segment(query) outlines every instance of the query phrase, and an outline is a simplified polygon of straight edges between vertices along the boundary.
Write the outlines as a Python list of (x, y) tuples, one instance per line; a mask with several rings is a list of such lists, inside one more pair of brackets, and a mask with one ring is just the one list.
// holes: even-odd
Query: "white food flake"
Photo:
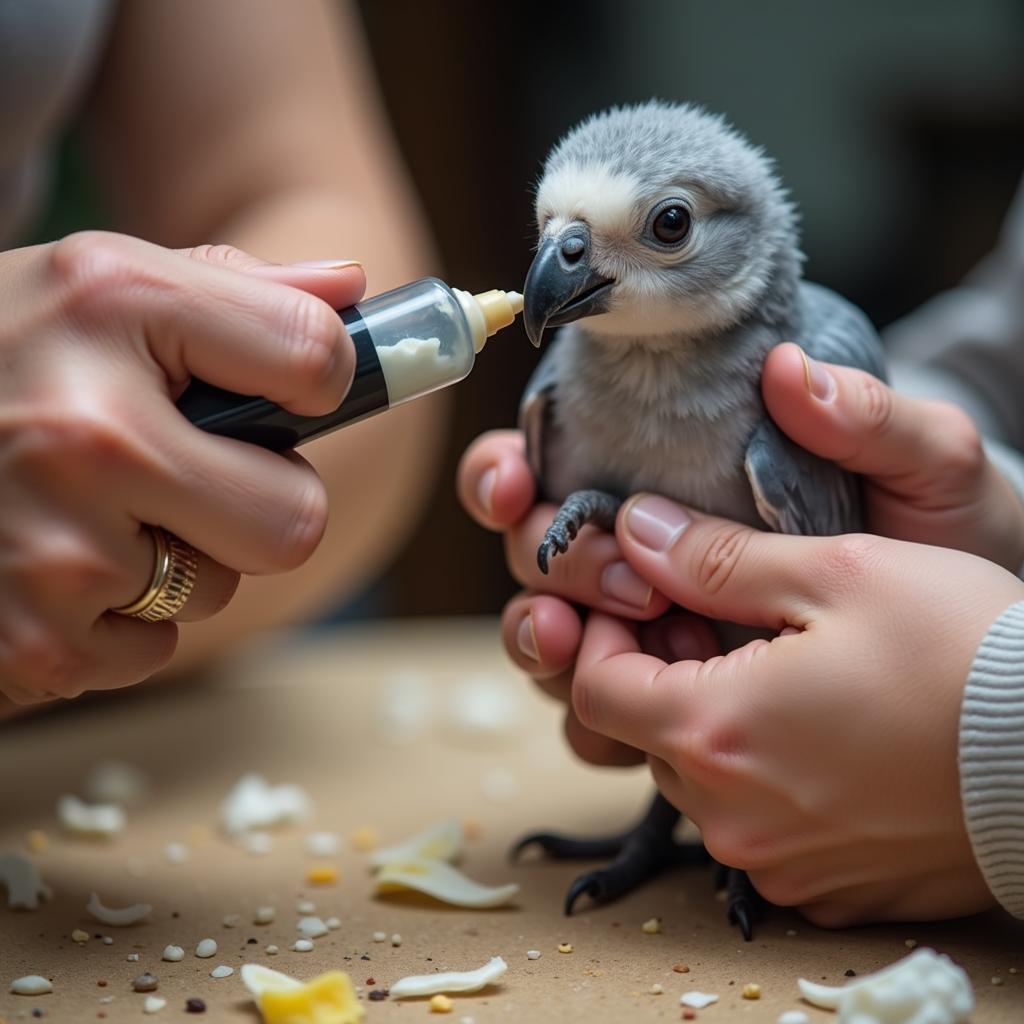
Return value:
[(325, 923), (328, 929), (333, 930), (338, 930), (341, 926), (341, 922), (339, 918), (335, 916), (333, 916), (326, 919)]
[(541, 958), (541, 951), (536, 949), (532, 949), (526, 951), (526, 956), (528, 960), (536, 960)]
[(125, 823), (125, 816), (121, 807), (114, 804), (87, 804), (75, 796), (66, 793), (57, 800), (57, 817), (65, 831), (84, 836), (110, 838), (123, 830)]
[(53, 986), (49, 979), (38, 975), (28, 975), (13, 980), (10, 985), (10, 992), (14, 994), (31, 996), (49, 993), (53, 991)]
[(341, 841), (339, 834), (327, 832), (313, 832), (306, 837), (304, 845), (306, 853), (313, 857), (321, 858), (334, 856), (339, 852)]
[(396, 948), (401, 946), (402, 942), (402, 938), (400, 934), (394, 933), (391, 937), (391, 945)]
[(276, 944), (271, 944), (266, 947), (265, 952), (269, 955), (275, 955), (279, 952), (279, 948)]
[(275, 918), (275, 908), (271, 906), (261, 906), (256, 909), (254, 916), (254, 923), (261, 925), (271, 924)]
[(251, 773), (242, 777), (223, 801), (221, 810), (223, 827), (228, 834), (237, 836), (253, 830), (262, 829), (301, 820), (309, 814), (311, 807), (310, 799), (304, 790), (296, 785), (285, 784), (270, 786), (261, 775)]
[(658, 983), (655, 983), (650, 986), (649, 993), (653, 995), (660, 995), (664, 993), (664, 988), (662, 984)]
[(453, 359), (448, 355), (442, 355), (440, 339), (436, 337), (428, 338), (407, 337), (391, 345), (379, 345), (376, 350), (386, 382), (389, 401), (391, 405), (449, 381)]
[(312, 940), (305, 938), (298, 939), (292, 944), (291, 949), (298, 952), (307, 952), (313, 950), (314, 944)]
[(234, 968), (227, 965), (219, 965), (210, 972), (210, 976), (213, 978), (219, 979), (227, 977), (234, 973)]
[(95, 918), (105, 924), (116, 927), (123, 927), (138, 923), (148, 916), (152, 909), (152, 905), (140, 903), (121, 908), (112, 908), (104, 905), (96, 892), (93, 892), (86, 907), (87, 912)]
[(299, 914), (307, 915), (314, 914), (316, 910), (316, 906), (313, 901), (307, 899), (299, 902), (296, 909)]
[(167, 945), (162, 952), (162, 960), (170, 962), (178, 962), (183, 960), (185, 955), (184, 949), (180, 946), (174, 945)]
[(695, 1009), (702, 1009), (718, 1001), (719, 997), (717, 994), (705, 993), (695, 990), (684, 993), (680, 998), (680, 1004), (687, 1007)]
[(402, 888), (422, 892), (450, 905), (480, 909), (488, 909), (505, 905), (512, 901), (519, 891), (519, 886), (514, 883), (498, 886), (486, 886), (472, 880), (450, 865), (441, 861), (425, 859), (385, 865), (376, 876), (376, 892), (386, 893)]
[(195, 956), (199, 958), (209, 958), (215, 955), (218, 949), (218, 944), (213, 938), (205, 938), (199, 941), (195, 949)]
[(647, 920), (642, 924), (641, 929), (645, 934), (659, 934), (662, 929), (661, 918), (654, 917)]
[(381, 943), (387, 941), (387, 936), (386, 932), (380, 931), (374, 932), (372, 937), (374, 942)]
[(136, 952), (128, 954), (126, 958), (127, 962), (140, 962), (140, 954)]
[(826, 986), (800, 979), (798, 983), (803, 996), (811, 1005), (837, 1010), (836, 1024), (957, 1024), (966, 1023), (974, 1005), (973, 993), (966, 973), (947, 956), (938, 954), (934, 950), (922, 948), (893, 965), (839, 987)]
[(114, 945), (114, 939), (109, 936), (102, 936), (101, 942), (105, 945)]
[(327, 934), (328, 930), (327, 926), (321, 918), (313, 916), (306, 916), (299, 919), (297, 929), (304, 938), (314, 939)]
[(776, 1024), (809, 1024), (809, 1017), (804, 1011), (796, 1010), (792, 1010), (781, 1013)]
[(301, 988), (303, 983), (288, 975), (255, 963), (246, 963), (240, 967), (240, 976), (243, 984), (254, 998), (258, 1000), (266, 991), (285, 991)]
[(0, 885), (6, 886), (8, 907), (12, 909), (37, 910), (40, 899), (49, 899), (52, 894), (48, 886), (44, 884), (34, 863), (26, 857), (17, 853), (2, 853), (0, 857)]
[(376, 850), (369, 855), (370, 867), (379, 868), (390, 864), (424, 860), (440, 860), (452, 862), (458, 859), (462, 852), (464, 839), (463, 828), (457, 820), (449, 819), (429, 828), (396, 845)]
[(138, 768), (125, 762), (116, 760), (106, 760), (97, 764), (89, 774), (83, 787), (83, 792), (90, 801), (101, 804), (105, 803), (129, 806), (140, 803), (149, 792), (150, 784), (146, 775)]
[(158, 996), (147, 996), (144, 1002), (143, 1009), (145, 1014), (154, 1014), (163, 1009), (166, 1005), (166, 999)]
[(397, 999), (445, 993), (477, 991), (497, 981), (507, 971), (507, 963), (500, 957), (495, 957), (478, 970), (463, 972), (444, 972), (430, 975), (410, 976), (400, 979), (390, 986), (390, 996)]
[(189, 848), (184, 843), (178, 842), (167, 843), (164, 849), (165, 858), (171, 863), (177, 865), (185, 863), (189, 857)]
[(230, 915), (225, 915), (222, 919), (223, 926), (227, 928), (235, 928), (240, 924), (241, 916), (237, 914), (232, 914)]

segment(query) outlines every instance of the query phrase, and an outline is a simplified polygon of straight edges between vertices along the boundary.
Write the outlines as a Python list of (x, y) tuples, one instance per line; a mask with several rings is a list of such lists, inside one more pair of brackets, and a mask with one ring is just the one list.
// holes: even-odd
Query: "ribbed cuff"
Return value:
[(975, 857), (993, 896), (1014, 916), (1024, 918), (1024, 601), (1011, 606), (993, 623), (977, 651), (967, 682), (960, 720), (959, 743), (960, 786), (965, 821)]

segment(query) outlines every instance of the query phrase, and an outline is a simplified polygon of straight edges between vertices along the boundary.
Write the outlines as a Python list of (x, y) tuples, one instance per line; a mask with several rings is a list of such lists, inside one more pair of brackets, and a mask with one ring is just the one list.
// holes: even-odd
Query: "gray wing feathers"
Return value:
[(558, 376), (558, 332), (548, 344), (540, 361), (529, 379), (520, 402), (518, 420), (520, 429), (525, 436), (527, 460), (536, 480), (541, 484), (545, 479), (543, 460), (545, 435), (550, 426), (549, 422)]
[[(859, 478), (795, 445), (766, 417), (755, 431), (746, 452), (745, 467), (760, 515), (772, 530), (788, 534), (831, 535), (862, 530), (861, 488)], [(800, 286), (801, 326), (795, 341), (814, 359), (859, 368), (885, 380), (886, 374), (882, 344), (870, 321), (858, 308), (830, 290), (804, 281)]]

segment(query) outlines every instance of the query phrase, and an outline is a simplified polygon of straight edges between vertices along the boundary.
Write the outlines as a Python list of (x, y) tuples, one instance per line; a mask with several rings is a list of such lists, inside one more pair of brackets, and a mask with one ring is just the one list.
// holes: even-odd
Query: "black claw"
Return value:
[(571, 885), (566, 895), (564, 906), (564, 916), (571, 916), (576, 903), (581, 896), (586, 895), (596, 902), (602, 890), (601, 883), (594, 873), (578, 877)]
[(753, 909), (745, 899), (732, 904), (729, 908), (729, 919), (732, 924), (738, 925), (745, 941), (751, 941), (753, 936)]
[(549, 559), (548, 542), (544, 541), (540, 546), (537, 553), (537, 564), (542, 574), (547, 575), (549, 571)]

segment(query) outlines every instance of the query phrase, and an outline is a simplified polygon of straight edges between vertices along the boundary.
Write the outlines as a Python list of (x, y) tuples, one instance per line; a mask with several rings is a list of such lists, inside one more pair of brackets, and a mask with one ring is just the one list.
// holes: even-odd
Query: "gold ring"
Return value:
[(173, 534), (159, 527), (147, 526), (156, 546), (156, 557), (152, 577), (146, 590), (137, 600), (129, 604), (112, 610), (117, 614), (135, 618), (148, 622), (156, 622), (168, 619), (180, 612), (190, 597), (196, 580), (198, 559), (196, 550)]

